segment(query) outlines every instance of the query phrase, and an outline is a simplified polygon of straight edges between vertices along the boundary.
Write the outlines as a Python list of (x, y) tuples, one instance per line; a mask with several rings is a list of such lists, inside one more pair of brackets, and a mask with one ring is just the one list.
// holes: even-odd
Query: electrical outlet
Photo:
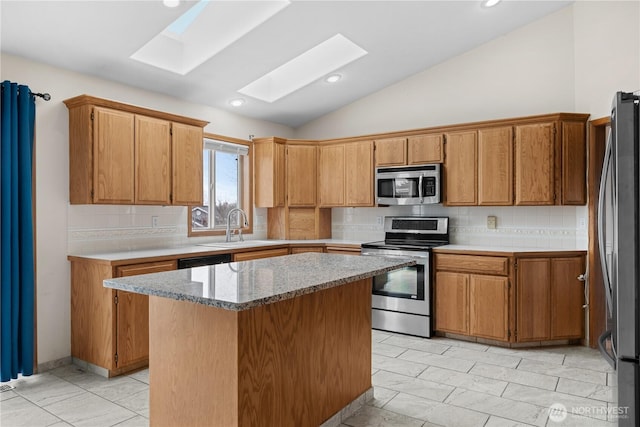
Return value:
[(377, 216), (376, 219), (376, 224), (378, 225), (382, 225), (383, 221), (383, 220), (382, 216)]
[(152, 216), (151, 219), (151, 224), (152, 228), (157, 228), (159, 224), (159, 217), (157, 216)]
[(487, 219), (487, 228), (490, 229), (496, 229), (497, 227), (497, 217), (495, 216), (488, 216)]
[(586, 219), (585, 217), (580, 217), (578, 223), (578, 228), (582, 230), (583, 230), (587, 228), (587, 224)]

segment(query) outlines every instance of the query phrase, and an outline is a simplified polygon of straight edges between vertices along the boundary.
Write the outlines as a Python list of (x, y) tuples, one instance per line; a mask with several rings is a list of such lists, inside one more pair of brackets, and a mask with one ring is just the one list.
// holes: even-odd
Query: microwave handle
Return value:
[(420, 203), (423, 203), (424, 199), (423, 194), (423, 175), (421, 174), (420, 173), (418, 186), (419, 188), (419, 199)]

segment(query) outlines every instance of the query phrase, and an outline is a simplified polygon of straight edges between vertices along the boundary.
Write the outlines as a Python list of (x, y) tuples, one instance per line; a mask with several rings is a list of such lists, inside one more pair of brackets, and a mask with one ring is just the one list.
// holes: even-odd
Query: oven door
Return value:
[(380, 275), (374, 276), (372, 286), (372, 308), (398, 312), (416, 314), (426, 316), (430, 315), (430, 292), (429, 279), (430, 275), (429, 260), (429, 252), (425, 251), (420, 252), (376, 249), (362, 249), (362, 255), (374, 255), (390, 257), (412, 257), (416, 258), (417, 265), (394, 270)]

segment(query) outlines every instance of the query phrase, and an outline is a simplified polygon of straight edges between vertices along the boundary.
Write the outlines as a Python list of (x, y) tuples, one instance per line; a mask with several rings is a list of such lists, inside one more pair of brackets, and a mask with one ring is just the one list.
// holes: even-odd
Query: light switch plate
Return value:
[(490, 229), (496, 229), (497, 227), (497, 217), (495, 216), (488, 216), (487, 219), (487, 228)]

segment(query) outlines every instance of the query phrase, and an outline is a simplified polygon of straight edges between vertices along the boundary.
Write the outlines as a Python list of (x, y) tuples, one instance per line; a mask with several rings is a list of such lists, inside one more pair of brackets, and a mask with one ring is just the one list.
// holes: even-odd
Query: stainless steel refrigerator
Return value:
[(640, 345), (640, 240), (639, 202), (640, 183), (639, 162), (640, 140), (640, 117), (639, 110), (640, 96), (633, 93), (617, 92), (613, 101), (610, 130), (603, 166), (598, 205), (598, 238), (607, 304), (607, 330), (599, 339), (600, 350), (610, 364), (616, 369), (618, 381), (617, 406), (614, 416), (618, 419), (619, 426), (640, 426), (640, 369), (639, 365)]

